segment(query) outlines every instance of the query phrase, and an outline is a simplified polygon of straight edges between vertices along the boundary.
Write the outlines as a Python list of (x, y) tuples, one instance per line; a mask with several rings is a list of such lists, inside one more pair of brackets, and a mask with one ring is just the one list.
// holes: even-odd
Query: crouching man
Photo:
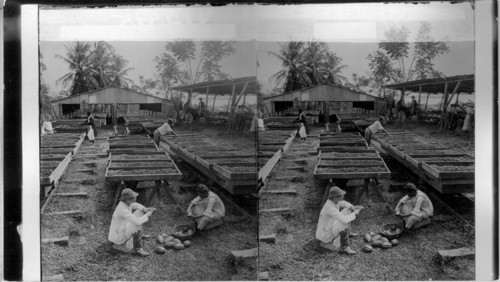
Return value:
[(197, 223), (197, 228), (200, 230), (207, 230), (214, 227), (218, 226), (222, 224), (221, 218), (225, 216), (225, 207), (218, 195), (208, 189), (207, 185), (201, 184), (197, 188), (197, 197), (192, 201), (187, 210), (187, 215), (195, 219)]
[(405, 222), (405, 229), (414, 229), (431, 223), (429, 218), (433, 215), (434, 208), (432, 203), (427, 195), (423, 192), (417, 189), (417, 188), (414, 184), (409, 182), (405, 186), (404, 190), (406, 195), (402, 198), (401, 198), (396, 207), (395, 210), (396, 215), (402, 217)]
[(143, 235), (142, 225), (147, 222), (149, 218), (156, 209), (151, 207), (147, 208), (140, 204), (136, 203), (137, 193), (130, 189), (128, 188), (122, 190), (120, 201), (113, 214), (108, 239), (112, 242), (115, 249), (126, 252), (131, 252), (132, 247), (136, 254), (144, 257), (151, 254), (144, 250), (142, 241)]
[(350, 255), (358, 253), (349, 246), (350, 226), (351, 221), (355, 220), (356, 216), (363, 207), (361, 206), (355, 206), (343, 200), (344, 196), (346, 192), (335, 186), (330, 188), (327, 201), (325, 203), (320, 213), (316, 233), (316, 238), (321, 241), (320, 246), (327, 249), (334, 251), (338, 250), (340, 246), (340, 252)]

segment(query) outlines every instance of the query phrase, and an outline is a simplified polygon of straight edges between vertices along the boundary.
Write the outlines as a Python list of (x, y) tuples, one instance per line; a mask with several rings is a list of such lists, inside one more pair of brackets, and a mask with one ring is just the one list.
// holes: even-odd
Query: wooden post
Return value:
[(430, 93), (427, 94), (426, 102), (425, 106), (424, 111), (427, 111), (428, 102)]
[(115, 102), (112, 106), (112, 117), (113, 125), (117, 125), (117, 105)]
[(208, 102), (209, 90), (209, 86), (207, 86), (206, 96), (206, 100), (205, 113), (205, 119), (206, 121), (206, 117), (208, 112)]
[(215, 109), (215, 103), (217, 95), (216, 93), (214, 96), (212, 110), (214, 113)]
[[(233, 104), (231, 108), (231, 115), (233, 114), (236, 107), (241, 99), (241, 98), (245, 91), (247, 87), (248, 83), (247, 81), (242, 89), (242, 90), (238, 96), (238, 98), (235, 103), (233, 101)], [(236, 96), (235, 97), (236, 99)]]
[(448, 98), (448, 82), (445, 83), (444, 93), (442, 109), (441, 119), (440, 126), (440, 131), (442, 131), (444, 126), (444, 121), (446, 114), (446, 110)]
[(229, 99), (227, 108), (226, 112), (230, 112), (229, 111), (231, 105), (232, 99), (233, 101), (233, 97), (235, 90), (235, 84), (233, 84), (232, 88), (232, 92)]

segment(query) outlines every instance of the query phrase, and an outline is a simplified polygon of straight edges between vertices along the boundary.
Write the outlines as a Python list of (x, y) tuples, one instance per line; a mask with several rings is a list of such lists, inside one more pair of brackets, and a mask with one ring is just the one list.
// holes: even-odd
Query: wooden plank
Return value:
[(441, 258), (452, 258), (461, 257), (474, 256), (475, 254), (475, 248), (473, 247), (464, 247), (462, 248), (455, 249), (449, 250), (438, 250), (438, 254), (439, 254)]
[[(265, 190), (260, 193), (277, 194), (292, 194), (296, 195), (297, 194), (297, 190), (292, 189), (288, 190)], [(288, 177), (287, 179), (289, 179)]]
[(291, 213), (293, 210), (289, 208), (272, 208), (270, 209), (261, 209), (260, 208), (259, 213)]
[(79, 216), (83, 216), (83, 211), (79, 210), (71, 210), (69, 211), (64, 211), (48, 213), (44, 214), (44, 215), (51, 216), (64, 215)]
[(253, 258), (257, 258), (258, 254), (258, 250), (257, 248), (253, 248), (253, 249), (244, 250), (236, 251), (231, 251), (232, 256), (233, 256), (236, 258), (244, 259)]
[(421, 166), (422, 170), (426, 172), (439, 179), (454, 179), (458, 178), (461, 179), (465, 179), (469, 178), (473, 179), (475, 175), (475, 171), (440, 171), (434, 167), (432, 166), (434, 165), (438, 165), (442, 164), (447, 165), (446, 163), (436, 162), (432, 163), (423, 162)]
[(276, 234), (271, 234), (267, 235), (259, 235), (259, 241), (265, 242), (268, 243), (275, 243), (276, 239)]
[(56, 196), (67, 197), (88, 197), (88, 194), (85, 192), (75, 192), (71, 193), (60, 193), (56, 194)]
[(58, 245), (64, 246), (68, 246), (69, 242), (69, 237), (67, 236), (63, 237), (57, 238), (50, 238), (42, 239), (42, 244), (50, 244), (52, 243)]
[(258, 280), (261, 281), (269, 281), (269, 272), (265, 271), (266, 272), (259, 272), (258, 276)]
[(264, 183), (277, 164), (281, 158), (283, 153), (280, 151), (278, 151), (266, 163), (259, 171), (258, 174), (258, 178), (261, 183)]
[(42, 277), (42, 281), (64, 281), (64, 275), (62, 274), (58, 274), (56, 275), (48, 276), (44, 276)]

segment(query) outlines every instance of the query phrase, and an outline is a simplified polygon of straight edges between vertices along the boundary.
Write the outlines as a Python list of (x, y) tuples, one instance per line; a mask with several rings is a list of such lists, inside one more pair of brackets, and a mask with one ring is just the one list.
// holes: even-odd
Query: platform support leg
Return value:
[(125, 184), (122, 180), (118, 185), (116, 190), (115, 197), (113, 203), (113, 209), (115, 209), (118, 204), (119, 200), (119, 199), (121, 195), (122, 190), (125, 189)]

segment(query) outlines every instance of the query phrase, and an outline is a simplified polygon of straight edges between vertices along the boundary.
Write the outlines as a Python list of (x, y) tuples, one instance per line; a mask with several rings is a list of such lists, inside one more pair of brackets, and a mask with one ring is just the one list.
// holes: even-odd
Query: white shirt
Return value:
[(169, 124), (168, 123), (164, 123), (162, 126), (157, 129), (161, 135), (164, 135), (170, 132), (174, 132), (173, 131)]
[[(345, 201), (341, 201), (336, 205), (332, 200), (328, 199), (320, 212), (320, 216), (318, 222), (316, 233), (316, 238), (321, 241), (327, 243), (332, 241), (338, 237), (340, 232), (346, 228), (348, 223), (354, 220), (357, 216), (353, 213), (350, 213), (350, 210), (353, 205)], [(345, 208), (341, 213), (340, 208)]]
[(220, 219), (220, 218), (225, 216), (225, 207), (223, 203), (218, 196), (218, 195), (210, 191), (208, 197), (202, 200), (199, 196), (194, 199), (191, 203), (194, 205), (200, 205), (205, 208), (203, 214), (203, 215), (213, 219)]
[(407, 195), (400, 199), (399, 203), (402, 204), (406, 204), (411, 203), (413, 209), (410, 214), (421, 217), (425, 215), (423, 212), (424, 210), (427, 214), (427, 216), (432, 216), (434, 208), (432, 203), (428, 197), (425, 193), (419, 190), (418, 189), (416, 197), (410, 198)]
[(139, 217), (133, 214), (131, 210), (142, 210), (146, 207), (138, 203), (132, 203), (129, 207), (122, 201), (120, 201), (115, 210), (112, 219), (108, 239), (112, 242), (116, 244), (122, 244), (126, 242), (125, 230), (128, 225), (132, 224), (138, 226), (143, 224), (148, 221), (148, 215), (143, 215)]
[(382, 126), (380, 122), (381, 121), (377, 121), (375, 122), (371, 125), (368, 127), (373, 134), (374, 134), (381, 130), (385, 130)]
[(42, 128), (46, 131), (53, 131), (53, 129), (52, 125), (50, 121), (45, 121), (43, 124)]
[(262, 118), (258, 118), (257, 121), (258, 128), (265, 128), (264, 124), (264, 120)]

